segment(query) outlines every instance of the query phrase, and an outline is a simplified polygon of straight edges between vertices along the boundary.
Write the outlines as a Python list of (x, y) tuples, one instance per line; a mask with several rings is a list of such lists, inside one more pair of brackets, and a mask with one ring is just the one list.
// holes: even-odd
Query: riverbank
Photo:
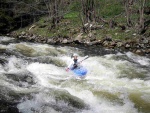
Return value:
[(107, 36), (102, 39), (98, 39), (91, 37), (93, 38), (82, 38), (84, 37), (82, 33), (78, 34), (75, 38), (65, 36), (61, 36), (45, 37), (40, 35), (36, 35), (28, 32), (24, 32), (24, 31), (20, 33), (14, 32), (13, 32), (10, 34), (7, 35), (15, 38), (19, 40), (32, 42), (37, 43), (41, 43), (55, 45), (72, 45), (76, 46), (80, 45), (89, 47), (92, 46), (101, 46), (106, 48), (111, 49), (122, 51), (130, 51), (136, 54), (144, 56), (150, 56), (150, 39), (145, 37), (135, 38), (136, 39), (120, 40), (115, 40), (111, 38), (113, 37)]

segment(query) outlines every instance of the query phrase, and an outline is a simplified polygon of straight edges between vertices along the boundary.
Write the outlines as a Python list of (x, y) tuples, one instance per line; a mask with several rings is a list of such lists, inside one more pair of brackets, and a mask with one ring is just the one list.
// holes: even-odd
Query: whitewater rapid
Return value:
[[(108, 112), (117, 113), (150, 113), (150, 59), (146, 57), (136, 55), (130, 52), (121, 53), (119, 52), (108, 52), (111, 51), (101, 48), (96, 50), (103, 51), (108, 54), (101, 54), (93, 52), (91, 49), (77, 47), (61, 46), (54, 46), (46, 44), (42, 44), (25, 42), (19, 42), (12, 38), (6, 37), (0, 37), (0, 49), (1, 53), (0, 62), (1, 60), (0, 69), (0, 85), (1, 89), (5, 89), (0, 92), (5, 98), (11, 101), (16, 101), (18, 102), (16, 106), (19, 112), (24, 113), (110, 113)], [(79, 59), (83, 59), (87, 55), (90, 57), (81, 64), (88, 69), (88, 75), (83, 79), (79, 79), (71, 72), (66, 72), (65, 69), (71, 59), (70, 57), (73, 52), (79, 54)]]

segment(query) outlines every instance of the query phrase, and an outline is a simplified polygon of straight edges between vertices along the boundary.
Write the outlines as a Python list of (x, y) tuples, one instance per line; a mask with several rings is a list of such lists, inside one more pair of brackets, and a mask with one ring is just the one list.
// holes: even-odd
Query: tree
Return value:
[(82, 8), (82, 13), (84, 17), (84, 23), (92, 22), (95, 21), (95, 16), (96, 8), (95, 10), (96, 6), (95, 3), (96, 5), (96, 1), (94, 0), (81, 0)]
[(145, 23), (144, 18), (144, 9), (146, 1), (147, 0), (140, 0), (139, 15), (140, 13), (139, 25), (139, 29), (138, 27), (140, 33), (143, 29), (144, 31), (144, 26), (145, 28), (144, 23)]
[(50, 19), (52, 24), (51, 28), (56, 28), (57, 27), (59, 22), (64, 15), (69, 12), (68, 10), (68, 6), (71, 2), (71, 0), (44, 0), (45, 5), (47, 9), (49, 19)]
[(124, 0), (125, 13), (126, 13), (127, 24), (130, 28), (132, 26), (131, 17), (131, 5), (133, 4), (133, 0)]
[(96, 18), (98, 18), (98, 14), (97, 13), (96, 8), (99, 9), (98, 7), (99, 5), (99, 0), (81, 0), (81, 7), (82, 7), (81, 11), (82, 13), (80, 15), (82, 23), (83, 32), (87, 32), (91, 31), (91, 26), (92, 28), (93, 24), (95, 24), (97, 20)]

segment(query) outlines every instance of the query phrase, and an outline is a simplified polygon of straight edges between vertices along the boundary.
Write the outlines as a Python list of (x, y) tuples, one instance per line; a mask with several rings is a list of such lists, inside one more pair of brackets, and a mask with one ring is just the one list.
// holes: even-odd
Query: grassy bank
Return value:
[[(115, 40), (123, 40), (134, 39), (142, 36), (138, 35), (135, 28), (136, 27), (127, 27), (126, 22), (126, 18), (124, 10), (124, 7), (122, 3), (115, 0), (112, 3), (112, 0), (101, 0), (100, 2), (100, 6), (102, 7), (97, 7), (97, 11), (99, 11), (97, 14), (109, 23), (110, 20), (112, 20), (118, 25), (116, 25), (112, 28), (109, 27), (109, 24), (108, 24), (101, 22), (95, 23), (98, 25), (104, 26), (101, 29), (93, 30), (90, 31), (96, 39), (101, 39), (107, 37), (109, 37)], [(33, 34), (39, 35), (47, 37), (61, 36), (71, 37), (74, 38), (80, 34), (82, 30), (82, 23), (81, 18), (79, 13), (81, 9), (80, 10), (79, 4), (80, 3), (76, 2), (70, 6), (70, 12), (64, 15), (63, 19), (59, 22), (57, 27), (55, 29), (51, 29), (51, 23), (49, 18), (45, 16), (46, 17), (41, 17), (38, 21), (29, 26), (25, 27), (26, 28), (21, 28), (15, 32), (19, 33), (23, 31), (29, 32)], [(133, 26), (135, 26), (136, 23), (139, 17), (139, 14), (137, 13), (134, 13), (131, 17), (133, 21)], [(83, 33), (83, 37), (86, 38), (89, 36), (89, 32), (85, 33)], [(146, 15), (144, 16), (148, 19), (150, 19), (150, 17)], [(122, 28), (119, 26), (124, 26), (125, 28), (123, 31)], [(134, 9), (135, 11), (136, 12), (138, 9), (138, 7)], [(34, 26), (31, 30), (31, 26), (32, 26), (34, 25)]]

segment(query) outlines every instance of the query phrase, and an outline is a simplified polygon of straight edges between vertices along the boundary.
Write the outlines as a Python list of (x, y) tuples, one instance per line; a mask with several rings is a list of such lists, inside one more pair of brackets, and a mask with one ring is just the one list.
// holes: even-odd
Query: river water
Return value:
[[(1, 36), (0, 39), (0, 90), (1, 100), (7, 100), (7, 103), (12, 102), (10, 103), (17, 102), (16, 106), (20, 113), (26, 113), (111, 113), (150, 113), (150, 59), (148, 58), (136, 55), (130, 52), (121, 53), (116, 51), (100, 48), (75, 47), (63, 46), (54, 46), (46, 44), (42, 44), (16, 41), (15, 39), (7, 37)], [(65, 67), (69, 64), (70, 60), (70, 55), (75, 52), (79, 54), (79, 59), (83, 59), (86, 55), (91, 56), (81, 64), (88, 69), (88, 74), (84, 79), (80, 79), (71, 72), (66, 72)], [(4, 107), (1, 106), (1, 112), (4, 111)]]

